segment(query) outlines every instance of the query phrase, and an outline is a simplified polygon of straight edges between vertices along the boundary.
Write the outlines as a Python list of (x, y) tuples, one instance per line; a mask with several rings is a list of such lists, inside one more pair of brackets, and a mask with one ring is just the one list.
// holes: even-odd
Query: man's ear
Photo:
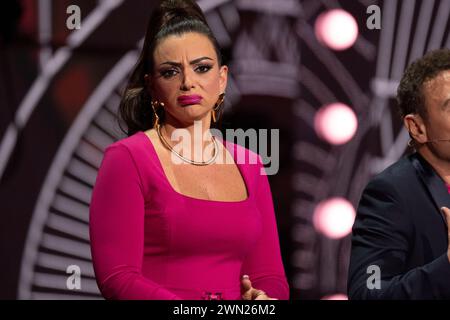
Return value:
[(427, 143), (428, 139), (428, 138), (425, 124), (423, 119), (420, 115), (416, 114), (409, 114), (404, 117), (404, 124), (410, 135), (414, 140), (421, 144)]
[(220, 67), (219, 74), (220, 89), (220, 93), (224, 93), (226, 91), (228, 76), (228, 67), (225, 65), (224, 65)]

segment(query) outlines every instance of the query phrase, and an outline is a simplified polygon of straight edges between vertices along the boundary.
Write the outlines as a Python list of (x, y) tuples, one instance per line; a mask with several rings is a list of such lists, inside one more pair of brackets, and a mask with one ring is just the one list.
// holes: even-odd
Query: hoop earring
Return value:
[(415, 146), (415, 141), (412, 139), (410, 139), (407, 144), (410, 148), (414, 148)]
[(213, 123), (215, 123), (217, 122), (216, 111), (219, 111), (221, 108), (224, 102), (225, 97), (225, 93), (223, 93), (219, 95), (219, 99), (218, 100), (215, 104), (212, 110), (212, 117)]
[(153, 111), (155, 119), (153, 126), (153, 128), (155, 128), (160, 125), (160, 117), (158, 116), (157, 109), (162, 108), (164, 108), (164, 103), (157, 101), (153, 100), (152, 102), (151, 100), (151, 104)]

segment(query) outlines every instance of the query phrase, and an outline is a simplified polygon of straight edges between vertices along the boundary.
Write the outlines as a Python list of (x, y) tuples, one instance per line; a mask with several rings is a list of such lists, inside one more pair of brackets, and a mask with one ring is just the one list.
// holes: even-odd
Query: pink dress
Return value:
[[(257, 154), (257, 163), (237, 164), (246, 184), (248, 195), (247, 199), (235, 202), (218, 201), (197, 199), (177, 192), (171, 185), (164, 173), (162, 165), (151, 141), (144, 132), (140, 131), (107, 147), (99, 170), (90, 205), (90, 234), (92, 257), (97, 283), (103, 296), (108, 299), (146, 299), (165, 300), (174, 299), (193, 300), (208, 299), (241, 300), (241, 275), (248, 274), (254, 288), (263, 290), (271, 297), (283, 300), (289, 299), (289, 289), (282, 262), (272, 198), (267, 176), (260, 174), (261, 160)], [(227, 147), (236, 161), (238, 152), (244, 152), (247, 160), (251, 151), (238, 145), (218, 139)]]

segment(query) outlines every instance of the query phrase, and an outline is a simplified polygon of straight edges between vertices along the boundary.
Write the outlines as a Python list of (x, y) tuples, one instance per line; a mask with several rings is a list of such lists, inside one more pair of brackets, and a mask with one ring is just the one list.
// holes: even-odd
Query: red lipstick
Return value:
[(198, 95), (183, 95), (178, 97), (178, 101), (180, 104), (184, 106), (189, 105), (198, 104), (201, 102), (202, 98), (202, 96)]

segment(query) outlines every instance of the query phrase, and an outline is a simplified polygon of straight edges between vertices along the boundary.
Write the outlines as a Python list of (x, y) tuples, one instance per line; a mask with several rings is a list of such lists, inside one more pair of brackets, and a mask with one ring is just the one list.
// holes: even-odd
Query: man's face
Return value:
[(423, 84), (423, 91), (425, 106), (427, 110), (427, 117), (424, 123), (426, 128), (427, 140), (448, 139), (447, 141), (440, 141), (428, 143), (428, 145), (431, 151), (437, 158), (450, 162), (450, 70), (440, 72), (436, 77), (427, 81)]

